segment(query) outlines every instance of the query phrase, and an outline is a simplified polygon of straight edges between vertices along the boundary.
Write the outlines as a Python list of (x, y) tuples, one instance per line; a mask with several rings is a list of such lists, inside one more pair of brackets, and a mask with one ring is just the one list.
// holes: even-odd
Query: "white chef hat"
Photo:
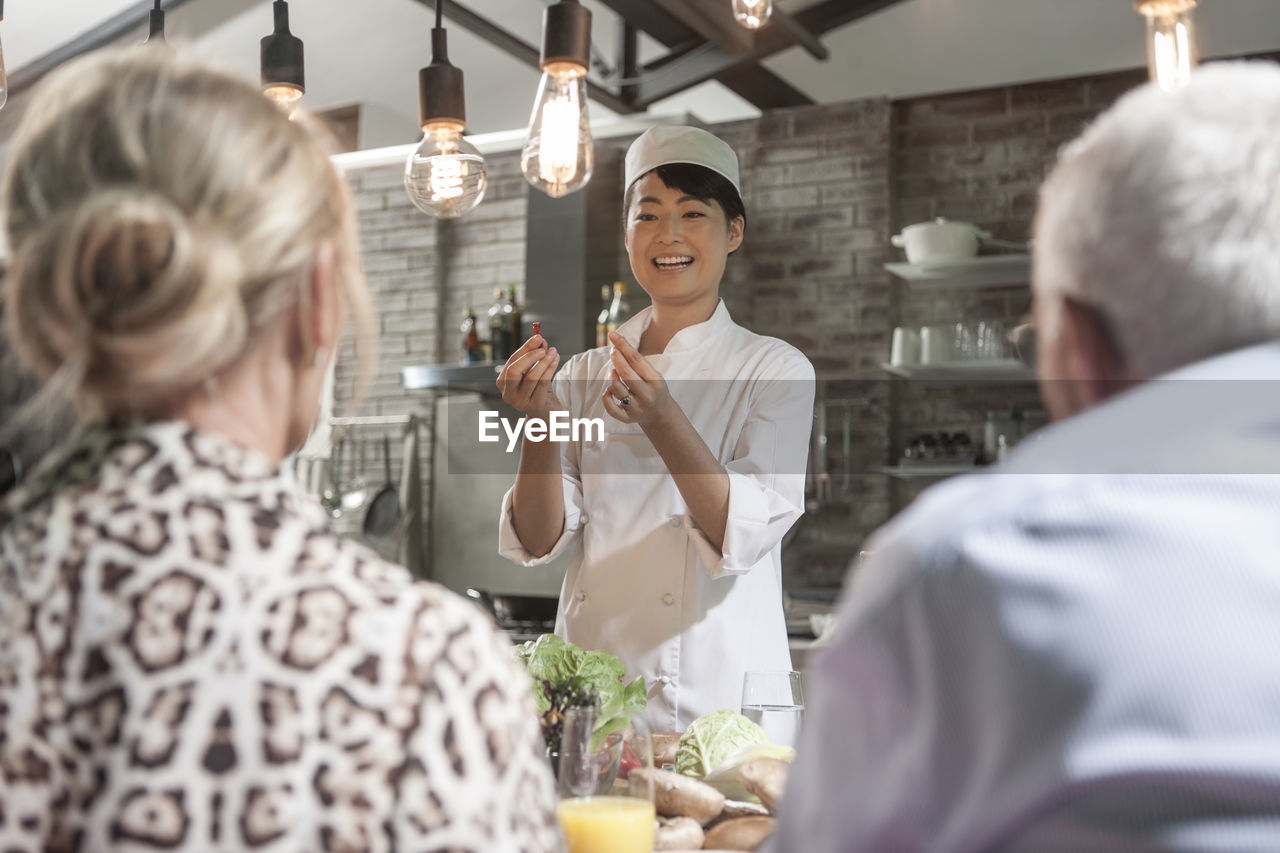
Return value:
[(699, 128), (684, 126), (657, 126), (647, 130), (631, 144), (625, 159), (625, 186), (628, 190), (635, 181), (658, 166), (681, 163), (701, 166), (719, 174), (730, 182), (741, 197), (738, 158), (732, 147), (714, 135)]

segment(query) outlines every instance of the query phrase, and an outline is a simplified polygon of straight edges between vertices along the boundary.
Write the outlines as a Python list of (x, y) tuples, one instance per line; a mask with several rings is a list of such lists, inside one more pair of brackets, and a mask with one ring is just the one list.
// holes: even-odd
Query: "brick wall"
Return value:
[(825, 401), (828, 443), (824, 460), (814, 460), (814, 470), (827, 469), (832, 480), (820, 489), (811, 478), (807, 511), (784, 554), (784, 583), (795, 588), (836, 586), (865, 535), (889, 516), (888, 483), (876, 470), (889, 454), (889, 386), (878, 367), (889, 345), (890, 286), (884, 270), (889, 241), (891, 107), (887, 101), (866, 101), (774, 112), (758, 120), (712, 128), (739, 151), (748, 217), (747, 236), (740, 256), (729, 265), (722, 291), (735, 319), (756, 331), (783, 339), (803, 350), (816, 368), (819, 400)]
[[(1056, 159), (1057, 151), (1123, 92), (1145, 80), (1145, 73), (1133, 71), (1088, 78), (1054, 81), (901, 101), (894, 103), (892, 222), (895, 233), (903, 226), (941, 216), (974, 223), (1009, 241), (1027, 241), (1030, 237), (1038, 187)], [(972, 381), (961, 383), (897, 382), (894, 387), (892, 460), (899, 458), (910, 436), (931, 432), (968, 432), (977, 447), (981, 446), (981, 426), (988, 411), (1012, 411), (1037, 420), (1040, 403), (1034, 384)], [(896, 324), (912, 328), (937, 323), (988, 318), (1004, 321), (1010, 327), (1031, 309), (1028, 286), (919, 293), (897, 284), (893, 295)], [(929, 481), (893, 481), (890, 505), (895, 509), (908, 503)]]
[[(923, 484), (891, 480), (877, 470), (900, 456), (906, 437), (922, 431), (968, 431), (978, 443), (987, 410), (1030, 410), (1040, 405), (1033, 384), (933, 384), (890, 380), (880, 371), (894, 327), (991, 317), (1012, 323), (1030, 307), (1026, 286), (969, 292), (914, 293), (889, 278), (882, 265), (898, 257), (888, 238), (904, 225), (940, 216), (976, 223), (1009, 240), (1028, 238), (1036, 191), (1059, 146), (1143, 75), (1137, 72), (895, 102), (876, 100), (772, 112), (760, 119), (712, 127), (740, 153), (748, 214), (747, 240), (728, 265), (722, 293), (734, 318), (756, 331), (780, 337), (802, 349), (816, 366), (826, 425), (826, 453), (815, 465), (831, 478), (820, 491), (811, 482), (808, 511), (783, 559), (786, 584), (795, 588), (836, 586), (866, 536), (914, 497)], [(399, 389), (400, 366), (457, 359), (462, 338), (457, 325), (466, 303), (483, 313), (493, 287), (523, 280), (526, 188), (518, 170), (518, 154), (487, 158), (493, 184), (484, 203), (460, 222), (437, 223), (415, 212), (402, 190), (398, 166), (367, 170), (349, 176), (358, 199), (368, 272), (381, 316), (384, 355), (379, 376), (364, 406), (367, 413), (430, 413), (430, 395)], [(338, 372), (339, 388), (349, 388), (352, 372), (346, 349)], [(600, 146), (625, 147), (630, 140), (604, 140)], [(597, 284), (584, 297), (595, 304)]]
[[(1029, 307), (1026, 287), (959, 293), (914, 294), (890, 279), (882, 264), (897, 257), (888, 238), (904, 225), (941, 215), (977, 223), (1010, 240), (1028, 237), (1037, 187), (1060, 145), (1143, 75), (1135, 72), (895, 102), (867, 101), (774, 112), (755, 120), (712, 127), (740, 152), (748, 213), (747, 240), (728, 265), (722, 294), (736, 319), (750, 328), (785, 339), (803, 350), (815, 365), (826, 406), (827, 450), (822, 463), (831, 475), (830, 488), (810, 495), (810, 509), (783, 561), (788, 586), (834, 586), (865, 537), (918, 491), (886, 478), (876, 469), (896, 459), (907, 435), (922, 431), (968, 429), (977, 439), (985, 411), (1038, 405), (1032, 385), (939, 386), (888, 380), (880, 370), (894, 326), (993, 317), (1012, 321)], [(482, 316), (494, 288), (515, 282), (523, 297), (527, 192), (515, 153), (487, 157), (491, 184), (485, 202), (461, 221), (439, 222), (416, 211), (405, 194), (399, 164), (348, 172), (357, 205), (366, 268), (379, 320), (382, 356), (360, 414), (420, 414), (424, 419), (424, 440), (431, 438), (432, 395), (400, 388), (399, 370), (406, 366), (459, 360), (463, 306), (470, 304)], [(354, 376), (353, 349), (348, 340), (339, 353), (336, 396), (339, 409), (350, 399)], [(382, 468), (380, 441), (366, 443), (366, 465), (374, 477)], [(428, 452), (423, 471), (428, 491), (431, 475)], [(605, 140), (603, 146), (625, 147), (630, 140)], [(587, 300), (597, 300), (599, 283), (588, 287)], [(7, 419), (16, 390), (2, 401)]]

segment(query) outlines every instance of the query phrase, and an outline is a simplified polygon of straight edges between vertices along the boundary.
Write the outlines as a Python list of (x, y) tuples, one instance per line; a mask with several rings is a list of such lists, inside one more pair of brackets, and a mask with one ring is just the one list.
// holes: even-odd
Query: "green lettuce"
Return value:
[(624, 684), (625, 668), (617, 657), (604, 651), (586, 651), (552, 634), (547, 634), (516, 647), (516, 654), (529, 672), (537, 707), (550, 748), (558, 745), (560, 712), (587, 697), (594, 699), (597, 709), (592, 741), (593, 748), (597, 748), (609, 734), (624, 728), (646, 704), (646, 689), (643, 679), (638, 677), (629, 684)]
[(749, 746), (771, 744), (771, 740), (762, 728), (739, 713), (729, 710), (720, 710), (705, 715), (695, 720), (682, 736), (678, 744), (675, 760), (676, 771), (682, 774), (702, 779), (734, 754)]

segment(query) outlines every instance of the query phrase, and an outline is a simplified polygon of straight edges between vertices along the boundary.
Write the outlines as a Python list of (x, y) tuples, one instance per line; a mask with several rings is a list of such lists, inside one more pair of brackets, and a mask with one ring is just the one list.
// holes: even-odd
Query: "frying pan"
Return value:
[(365, 536), (372, 538), (383, 538), (394, 530), (401, 516), (401, 505), (396, 486), (392, 480), (390, 454), (390, 437), (383, 436), (386, 484), (376, 494), (371, 501), (365, 515), (363, 529)]
[(495, 617), (500, 626), (518, 623), (539, 622), (550, 623), (555, 621), (559, 597), (550, 596), (502, 594), (470, 588), (466, 591), (468, 596), (476, 601)]

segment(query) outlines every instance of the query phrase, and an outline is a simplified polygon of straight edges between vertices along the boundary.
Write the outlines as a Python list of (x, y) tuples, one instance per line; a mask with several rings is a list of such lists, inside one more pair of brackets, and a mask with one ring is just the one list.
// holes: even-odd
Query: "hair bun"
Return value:
[(213, 375), (241, 353), (249, 327), (241, 291), (244, 269), (235, 243), (219, 229), (200, 222), (161, 194), (145, 190), (117, 188), (97, 193), (41, 222), (13, 257), (11, 290), (16, 320), (42, 333), (25, 336), (29, 361), (45, 376), (67, 366), (79, 375), (79, 394), (108, 403), (129, 400), (140, 404)]

